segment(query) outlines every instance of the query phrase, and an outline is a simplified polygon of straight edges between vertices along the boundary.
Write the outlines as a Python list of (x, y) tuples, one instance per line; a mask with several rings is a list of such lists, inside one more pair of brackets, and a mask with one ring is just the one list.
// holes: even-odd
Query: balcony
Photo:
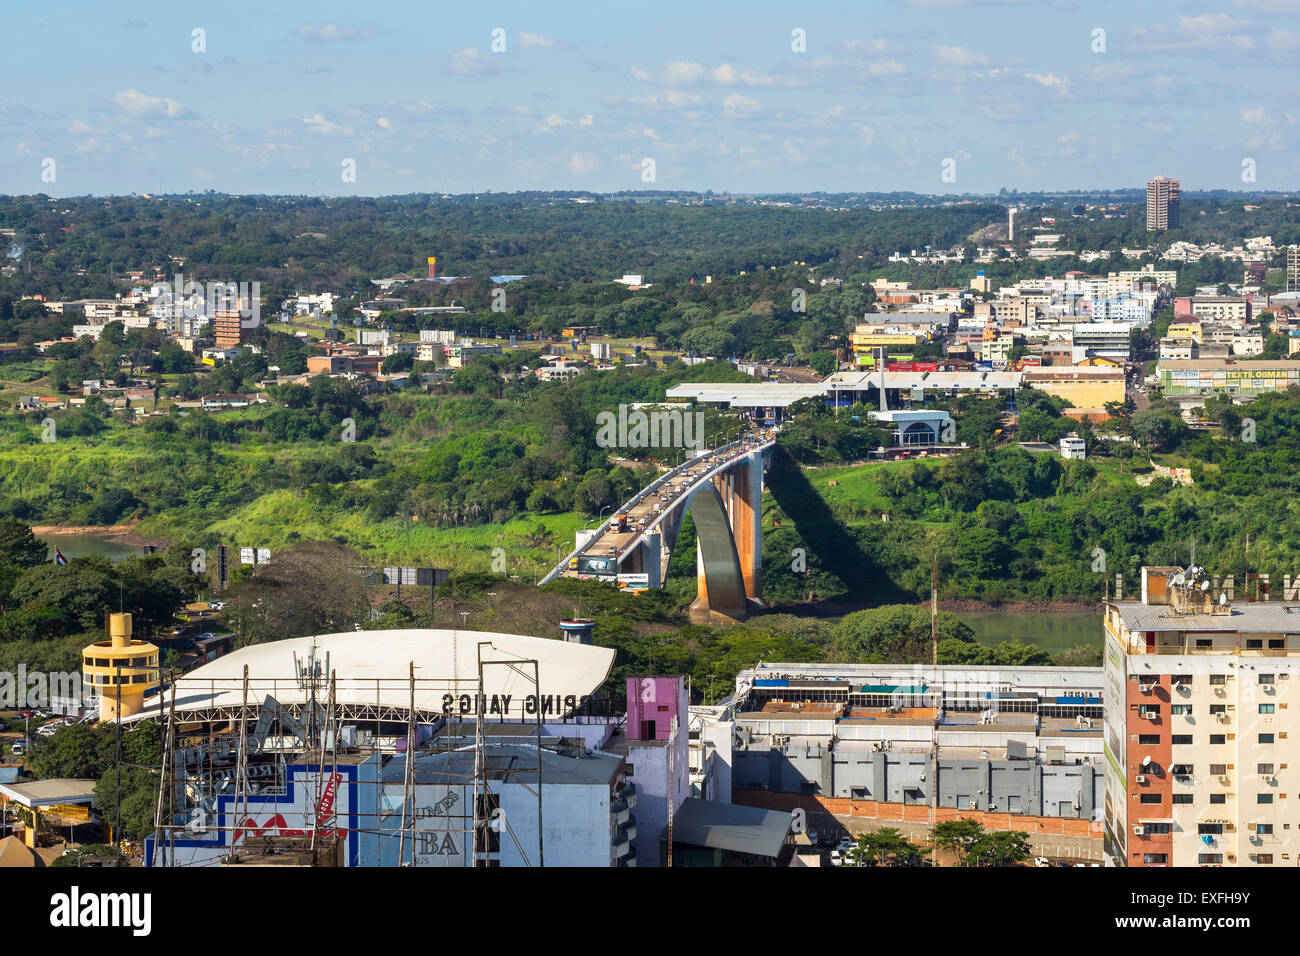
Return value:
[(624, 787), (617, 793), (617, 800), (621, 802), (626, 802), (628, 809), (635, 809), (636, 805), (637, 791), (636, 785), (632, 783), (625, 783)]
[(621, 858), (627, 855), (631, 850), (631, 839), (626, 829), (621, 829), (615, 832), (611, 839), (611, 859), (616, 862)]

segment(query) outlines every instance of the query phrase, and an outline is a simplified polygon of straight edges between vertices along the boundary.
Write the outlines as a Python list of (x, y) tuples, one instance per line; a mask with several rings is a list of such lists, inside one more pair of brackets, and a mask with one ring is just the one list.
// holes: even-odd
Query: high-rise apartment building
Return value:
[(1300, 246), (1292, 245), (1287, 248), (1286, 257), (1286, 292), (1300, 292)]
[[(1105, 611), (1104, 686), (1106, 776), (1104, 818), (1106, 854), (1120, 866), (1294, 866), (1300, 863), (1300, 830), (1291, 808), (1300, 795), (1300, 764), (1288, 735), (1300, 732), (1300, 703), (1292, 700), (1291, 687), (1300, 684), (1300, 604), (1268, 601), (1234, 602), (1230, 582), (1220, 586), (1199, 568), (1143, 567), (1139, 600), (1108, 600)], [(1282, 597), (1296, 597), (1288, 581)]]
[(1146, 212), (1146, 227), (1148, 231), (1159, 231), (1178, 228), (1180, 208), (1180, 182), (1175, 179), (1159, 176), (1147, 181)]
[(239, 307), (223, 309), (215, 309), (212, 314), (212, 324), (216, 347), (220, 349), (239, 347), (242, 339), (242, 328), (241, 315)]

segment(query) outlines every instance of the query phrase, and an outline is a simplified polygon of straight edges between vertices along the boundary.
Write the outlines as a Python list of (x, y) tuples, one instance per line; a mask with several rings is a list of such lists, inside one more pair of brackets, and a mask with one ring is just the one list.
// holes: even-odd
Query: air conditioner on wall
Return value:
[(1147, 777), (1143, 775), (1137, 775), (1135, 778), (1135, 782), (1139, 784), (1143, 784), (1147, 783)]
[(1144, 835), (1145, 831), (1144, 827), (1141, 825), (1134, 825), (1132, 829), (1135, 835)]

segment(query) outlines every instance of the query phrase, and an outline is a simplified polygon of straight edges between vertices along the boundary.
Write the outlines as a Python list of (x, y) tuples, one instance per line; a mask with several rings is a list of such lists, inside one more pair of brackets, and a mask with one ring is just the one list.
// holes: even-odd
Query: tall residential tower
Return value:
[(1147, 181), (1146, 210), (1146, 227), (1148, 231), (1160, 231), (1178, 228), (1180, 209), (1180, 184), (1179, 180), (1158, 176)]

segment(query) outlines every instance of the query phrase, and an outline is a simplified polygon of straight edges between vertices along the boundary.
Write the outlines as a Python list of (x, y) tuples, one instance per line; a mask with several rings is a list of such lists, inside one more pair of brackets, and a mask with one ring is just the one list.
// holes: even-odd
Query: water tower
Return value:
[(100, 698), (100, 721), (106, 721), (132, 715), (142, 709), (145, 692), (159, 684), (159, 648), (151, 643), (132, 639), (132, 615), (128, 613), (109, 614), (108, 641), (94, 643), (83, 650), (83, 685), (97, 691)]

